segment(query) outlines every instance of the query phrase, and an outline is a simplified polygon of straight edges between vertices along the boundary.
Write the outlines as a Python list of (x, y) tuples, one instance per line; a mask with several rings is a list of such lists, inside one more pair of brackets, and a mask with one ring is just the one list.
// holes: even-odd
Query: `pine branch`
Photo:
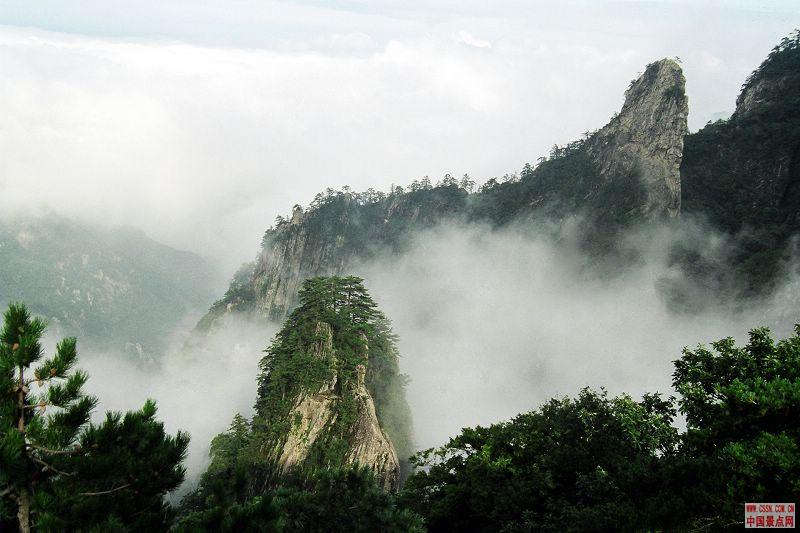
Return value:
[(48, 463), (34, 456), (29, 456), (32, 460), (46, 467), (59, 474), (67, 476), (74, 476), (74, 473), (71, 473), (59, 470)]
[(51, 454), (66, 455), (71, 455), (81, 453), (79, 449), (67, 450), (54, 450), (50, 449), (31, 443), (26, 443), (29, 447), (43, 452)]
[(36, 378), (36, 377), (25, 380), (25, 385), (29, 385), (36, 382), (40, 386), (45, 383), (51, 381), (55, 379), (64, 379), (57, 376), (45, 376), (47, 377)]
[(78, 493), (82, 496), (93, 496), (104, 495), (116, 492), (124, 489), (130, 487), (130, 483), (105, 491), (93, 492), (88, 492)]

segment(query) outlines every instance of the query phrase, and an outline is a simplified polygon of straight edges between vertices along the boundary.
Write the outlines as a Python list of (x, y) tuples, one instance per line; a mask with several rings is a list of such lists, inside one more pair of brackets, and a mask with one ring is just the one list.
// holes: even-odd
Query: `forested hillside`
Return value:
[(737, 236), (738, 248), (731, 259), (739, 273), (746, 293), (753, 293), (771, 286), (781, 263), (787, 256), (787, 247), (800, 229), (800, 32), (796, 32), (781, 42), (747, 80), (737, 101), (736, 111), (729, 120), (718, 121), (687, 137), (681, 170), (683, 189), (683, 213), (707, 218), (716, 228)]
[(32, 311), (47, 318), (54, 333), (79, 336), (87, 345), (126, 351), (133, 357), (150, 357), (165, 346), (168, 337), (189, 312), (207, 305), (216, 279), (213, 269), (205, 260), (192, 253), (179, 251), (151, 240), (141, 232), (121, 229), (101, 229), (54, 216), (26, 219), (4, 219), (0, 224), (0, 302), (25, 301)]
[(215, 529), (222, 526), (223, 518), (237, 512), (262, 513), (261, 498), (269, 497), (269, 490), (289, 487), (293, 490), (309, 490), (335, 472), (368, 491), (396, 491), (401, 487), (402, 475), (409, 473), (407, 459), (413, 451), (410, 411), (405, 397), (406, 377), (399, 373), (398, 355), (389, 321), (377, 308), (358, 277), (316, 277), (305, 281), (299, 295), (300, 304), (289, 316), (262, 359), (253, 419), (235, 416), (228, 431), (215, 437), (211, 444), (211, 463), (197, 490), (185, 499), (183, 524), (188, 527)]

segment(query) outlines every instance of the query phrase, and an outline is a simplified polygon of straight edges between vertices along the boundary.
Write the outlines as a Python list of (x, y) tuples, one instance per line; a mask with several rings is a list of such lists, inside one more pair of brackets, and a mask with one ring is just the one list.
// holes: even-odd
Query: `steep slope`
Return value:
[[(277, 419), (290, 421), (290, 426), (285, 435), (271, 435), (276, 442), (265, 445), (265, 453), (268, 459), (277, 463), (283, 473), (287, 473), (298, 468), (308, 468), (309, 464), (319, 461), (319, 456), (329, 454), (329, 446), (346, 445), (347, 450), (341, 457), (328, 459), (323, 465), (356, 464), (366, 466), (375, 472), (383, 487), (388, 490), (397, 489), (399, 482), (399, 460), (392, 442), (379, 424), (373, 399), (365, 384), (366, 365), (369, 361), (367, 336), (361, 336), (362, 344), (357, 355), (365, 362), (355, 365), (355, 378), (337, 370), (340, 362), (333, 347), (334, 332), (327, 322), (316, 322), (315, 339), (309, 352), (314, 362), (326, 366), (331, 378), (321, 383), (310, 385), (308, 390), (300, 392), (287, 412), (278, 414), (260, 410), (266, 426)], [(348, 428), (341, 427), (346, 419)], [(331, 432), (340, 434), (331, 438)]]
[(685, 80), (679, 65), (674, 60), (664, 59), (648, 65), (643, 74), (630, 85), (621, 111), (604, 127), (586, 138), (552, 150), (548, 159), (540, 161), (536, 168), (525, 165), (520, 180), (503, 183), (490, 182), (472, 200), (470, 217), (500, 223), (523, 219), (529, 220), (546, 215), (555, 221), (580, 213), (604, 236), (612, 236), (620, 226), (666, 216), (675, 216), (680, 208), (680, 178), (678, 169), (682, 154), (688, 107), (685, 91)]
[(299, 295), (299, 305), (289, 316), (262, 359), (254, 415), (251, 424), (237, 416), (230, 432), (221, 435), (212, 441), (212, 461), (202, 483), (207, 484), (238, 470), (246, 471), (246, 486), (261, 487), (280, 484), (285, 479), (308, 479), (320, 470), (364, 466), (373, 472), (380, 486), (387, 490), (398, 489), (401, 478), (401, 465), (413, 453), (410, 413), (405, 397), (406, 378), (399, 373), (398, 357), (389, 323), (370, 298), (360, 279), (355, 277), (315, 277), (304, 282)]
[(685, 79), (679, 66), (674, 60), (664, 59), (648, 66), (643, 75), (632, 83), (626, 94), (625, 103), (620, 113), (605, 127), (591, 137), (586, 148), (604, 179), (637, 174), (647, 197), (640, 205), (634, 207), (642, 210), (643, 214), (652, 216), (665, 215), (676, 217), (680, 209), (681, 191), (680, 165), (683, 149), (683, 139), (687, 129), (688, 103), (685, 94)]
[(153, 241), (141, 233), (129, 230), (104, 230), (53, 216), (35, 219), (0, 221), (0, 303), (23, 301), (36, 313), (48, 318), (53, 332), (59, 335), (78, 335), (83, 343), (109, 349), (126, 349), (136, 356), (147, 356), (162, 347), (169, 334), (189, 312), (207, 305), (216, 275), (207, 262), (194, 254), (176, 250)]
[(800, 229), (800, 32), (796, 32), (779, 44), (747, 80), (737, 100), (736, 110), (729, 120), (713, 123), (686, 138), (684, 159), (681, 168), (684, 186), (683, 201), (685, 213), (706, 218), (716, 227), (736, 236), (737, 251), (730, 261), (737, 266), (745, 292), (754, 293), (773, 282), (780, 262), (785, 258), (791, 239)]
[(319, 195), (305, 212), (297, 205), (290, 219), (279, 218), (277, 225), (266, 232), (255, 264), (245, 266), (235, 277), (227, 294), (215, 303), (199, 325), (200, 330), (211, 328), (219, 318), (229, 313), (242, 312), (273, 320), (281, 320), (296, 303), (294, 296), (302, 281), (312, 276), (344, 274), (356, 260), (368, 259), (373, 253), (401, 251), (411, 233), (447, 219), (478, 220), (496, 225), (547, 218), (558, 220), (581, 213), (593, 229), (591, 240), (600, 241), (614, 235), (618, 228), (637, 221), (676, 215), (680, 207), (680, 176), (678, 170), (686, 128), (687, 102), (684, 92), (685, 80), (678, 64), (665, 58), (648, 66), (642, 76), (630, 84), (622, 111), (604, 128), (585, 139), (555, 150), (534, 169), (527, 164), (519, 179), (500, 183), (492, 179), (475, 194), (467, 176), (459, 182), (448, 175), (434, 188), (427, 179), (415, 182), (406, 190), (397, 186), (388, 195), (371, 190), (361, 194), (347, 190)]
[(394, 442), (404, 458), (411, 452), (410, 417), (403, 390), (405, 382), (398, 370), (397, 354), (389, 324), (369, 296), (358, 277), (317, 277), (305, 281), (299, 294), (300, 305), (291, 313), (263, 360), (253, 426), (261, 453), (268, 462), (276, 463), (282, 472), (297, 471), (310, 472), (316, 469), (356, 464), (369, 467), (387, 490), (399, 487), (400, 465)]

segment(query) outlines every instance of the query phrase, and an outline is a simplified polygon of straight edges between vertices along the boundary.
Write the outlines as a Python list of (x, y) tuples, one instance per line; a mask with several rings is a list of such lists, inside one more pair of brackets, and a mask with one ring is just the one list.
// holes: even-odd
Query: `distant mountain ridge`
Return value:
[(502, 183), (491, 179), (475, 193), (468, 178), (459, 181), (448, 175), (434, 188), (427, 179), (414, 182), (407, 190), (397, 186), (387, 194), (372, 190), (359, 194), (346, 189), (319, 194), (306, 211), (296, 205), (290, 219), (278, 218), (276, 226), (266, 231), (256, 262), (242, 266), (224, 297), (217, 301), (198, 325), (200, 330), (211, 328), (223, 315), (241, 313), (279, 321), (296, 305), (294, 296), (303, 280), (313, 276), (346, 274), (356, 261), (369, 259), (374, 254), (401, 250), (415, 231), (449, 220), (478, 221), (497, 226), (513, 223), (531, 224), (545, 219), (559, 221), (579, 214), (583, 219), (587, 248), (601, 254), (613, 247), (618, 230), (660, 219), (676, 219), (680, 213), (709, 222), (714, 229), (729, 234), (735, 245), (729, 264), (698, 265), (699, 257), (688, 250), (675, 250), (674, 261), (692, 275), (742, 294), (755, 295), (769, 290), (780, 271), (793, 235), (799, 230), (800, 197), (797, 177), (800, 164), (800, 101), (800, 48), (797, 32), (778, 46), (746, 82), (733, 117), (688, 135), (686, 120), (688, 109), (684, 77), (677, 62), (667, 59), (652, 63), (628, 89), (622, 110), (604, 128), (564, 147), (557, 147), (534, 167), (526, 164), (519, 177)]
[(209, 301), (216, 274), (207, 261), (192, 253), (176, 250), (156, 242), (140, 232), (128, 229), (102, 229), (55, 216), (36, 218), (0, 219), (0, 304), (23, 300), (33, 312), (46, 318), (55, 334), (80, 336), (81, 343), (105, 349), (124, 350), (146, 358), (164, 347), (168, 337), (189, 312), (203, 307)]

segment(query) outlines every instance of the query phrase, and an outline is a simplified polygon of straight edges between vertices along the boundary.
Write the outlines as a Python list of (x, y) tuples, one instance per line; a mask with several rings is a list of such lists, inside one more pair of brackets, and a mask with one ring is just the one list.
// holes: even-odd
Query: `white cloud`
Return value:
[[(601, 52), (568, 49), (523, 51), (509, 47), (491, 53), (427, 37), (411, 42), (390, 41), (383, 49), (363, 57), (209, 48), (173, 43), (110, 41), (7, 29), (0, 34), (0, 64), (11, 83), (0, 86), (0, 110), (5, 118), (0, 141), (8, 155), (0, 163), (1, 188), (8, 205), (27, 210), (37, 204), (74, 216), (133, 225), (168, 243), (229, 258), (228, 267), (254, 254), (262, 230), (295, 202), (306, 202), (325, 186), (386, 187), (425, 175), (472, 173), (480, 178), (511, 171), (546, 151), (552, 142), (569, 140), (588, 128), (600, 126), (620, 101), (621, 88), (637, 62), (631, 57), (610, 69), (585, 70)], [(588, 77), (609, 90), (578, 99), (585, 91), (579, 81)], [(577, 58), (556, 72), (555, 63), (565, 57)], [(597, 65), (615, 64), (609, 59)]]
[(457, 33), (456, 38), (457, 41), (467, 45), (476, 47), (477, 48), (491, 48), (491, 42), (477, 38), (466, 31), (462, 30)]
[[(574, 396), (583, 386), (606, 387), (610, 394), (671, 393), (672, 361), (680, 357), (682, 348), (734, 336), (739, 343), (746, 341), (749, 328), (769, 325), (780, 339), (790, 334), (799, 317), (800, 287), (797, 270), (772, 297), (760, 302), (725, 302), (719, 293), (693, 284), (668, 260), (674, 243), (690, 244), (709, 258), (722, 257), (726, 241), (711, 231), (687, 223), (631, 236), (630, 247), (642, 259), (617, 271), (619, 275), (598, 272), (596, 258), (582, 254), (569, 230), (555, 238), (529, 227), (492, 231), (485, 227), (444, 225), (417, 235), (407, 253), (358, 266), (352, 271), (364, 277), (372, 295), (393, 323), (399, 340), (401, 370), (412, 378), (407, 393), (412, 408), (417, 446), (423, 448), (441, 445), (465, 427), (495, 423), (537, 408), (551, 397)], [(689, 284), (689, 293), (703, 301), (698, 312), (673, 312), (662, 297), (660, 286), (666, 280)]]
[[(790, 26), (778, 13), (761, 14), (681, 5), (679, 18), (672, 4), (637, 3), (624, 9), (615, 4), (501, 3), (488, 10), (476, 1), (456, 4), (339, 4), (328, 6), (243, 2), (233, 9), (211, 2), (201, 7), (177, 0), (158, 4), (120, 2), (126, 8), (112, 18), (107, 3), (89, 2), (82, 15), (51, 2), (48, 9), (12, 2), (0, 21), (66, 29), (69, 34), (18, 27), (0, 27), (0, 63), (6, 82), (0, 86), (0, 147), (0, 191), (5, 201), (4, 211), (45, 209), (102, 222), (132, 225), (167, 243), (213, 256), (230, 270), (254, 254), (263, 231), (276, 216), (328, 186), (386, 187), (421, 177), (469, 173), (479, 181), (510, 172), (546, 153), (554, 143), (565, 143), (603, 124), (620, 107), (626, 84), (653, 58), (679, 55), (685, 62), (693, 128), (732, 104), (742, 80)], [(191, 11), (196, 24), (188, 27), (180, 16)]]

